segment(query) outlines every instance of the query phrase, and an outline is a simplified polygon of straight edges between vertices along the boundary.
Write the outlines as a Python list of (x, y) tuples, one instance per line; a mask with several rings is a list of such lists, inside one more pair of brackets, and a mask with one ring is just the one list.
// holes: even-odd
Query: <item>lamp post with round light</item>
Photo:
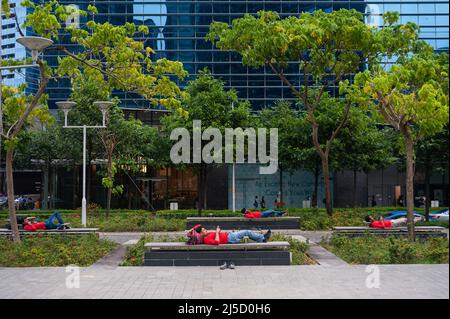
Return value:
[(109, 101), (97, 101), (93, 104), (98, 107), (102, 113), (102, 125), (92, 126), (84, 125), (78, 126), (74, 126), (68, 125), (68, 115), (71, 110), (76, 106), (76, 102), (70, 101), (60, 101), (56, 102), (57, 106), (63, 111), (64, 115), (64, 124), (63, 128), (74, 129), (83, 129), (83, 178), (82, 201), (82, 225), (86, 228), (87, 220), (87, 211), (86, 188), (86, 151), (87, 129), (101, 129), (106, 128), (106, 118), (108, 110), (113, 103)]

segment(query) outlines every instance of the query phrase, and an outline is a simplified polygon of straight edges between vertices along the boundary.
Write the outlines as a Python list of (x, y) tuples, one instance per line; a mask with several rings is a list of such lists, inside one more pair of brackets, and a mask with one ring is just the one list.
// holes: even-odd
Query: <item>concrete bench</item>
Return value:
[[(367, 234), (379, 236), (384, 237), (392, 236), (399, 237), (408, 237), (408, 231), (407, 227), (398, 227), (387, 229), (381, 229), (366, 227), (340, 226), (342, 227), (333, 227), (333, 236), (341, 236), (358, 237), (363, 236)], [(442, 237), (446, 238), (445, 228), (438, 226), (416, 226), (415, 229), (416, 237), (420, 239), (425, 239), (431, 237)]]
[(186, 223), (186, 229), (190, 229), (196, 225), (199, 224), (208, 229), (215, 229), (217, 225), (224, 229), (232, 230), (235, 229), (300, 229), (300, 217), (275, 217), (252, 219), (241, 217), (188, 217)]
[[(70, 228), (72, 229), (59, 230), (55, 229), (49, 230), (43, 230), (31, 231), (27, 230), (19, 229), (20, 236), (27, 236), (46, 235), (44, 236), (50, 235), (73, 236), (93, 235), (98, 235), (98, 228)], [(0, 236), (12, 237), (12, 231), (8, 229), (4, 228), (0, 228)]]
[(291, 254), (289, 250), (289, 242), (246, 243), (218, 245), (189, 245), (181, 242), (175, 243), (163, 242), (159, 243), (154, 242), (145, 244), (144, 263), (145, 266), (218, 266), (227, 261), (232, 261), (237, 265), (290, 265), (291, 261)]

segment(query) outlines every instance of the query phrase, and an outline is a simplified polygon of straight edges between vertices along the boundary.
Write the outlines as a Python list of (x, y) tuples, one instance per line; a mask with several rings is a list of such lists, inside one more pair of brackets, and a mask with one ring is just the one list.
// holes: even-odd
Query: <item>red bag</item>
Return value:
[(203, 244), (203, 236), (199, 233), (196, 231), (200, 226), (200, 228), (203, 226), (199, 225), (196, 225), (192, 230), (187, 233), (187, 236), (188, 238), (186, 243), (189, 245), (198, 245)]

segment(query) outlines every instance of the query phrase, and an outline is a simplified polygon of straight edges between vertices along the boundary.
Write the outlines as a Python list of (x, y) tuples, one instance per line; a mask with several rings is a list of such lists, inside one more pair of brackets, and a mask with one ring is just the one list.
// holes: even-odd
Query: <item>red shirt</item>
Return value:
[(25, 225), (24, 228), (26, 230), (31, 230), (33, 231), (41, 229), (44, 230), (46, 229), (45, 223), (43, 222), (39, 222), (37, 223), (32, 224), (28, 225)]
[(371, 223), (370, 223), (369, 227), (374, 228), (386, 229), (387, 228), (392, 228), (393, 226), (392, 222), (389, 220), (385, 220), (381, 221), (374, 221)]
[(261, 212), (257, 211), (255, 212), (250, 212), (245, 214), (244, 217), (247, 218), (253, 219), (254, 218), (261, 218)]
[(207, 245), (213, 245), (228, 244), (228, 233), (226, 232), (220, 232), (219, 235), (219, 241), (217, 241), (215, 240), (216, 234), (215, 232), (210, 232), (206, 234), (206, 235), (203, 239), (203, 243)]

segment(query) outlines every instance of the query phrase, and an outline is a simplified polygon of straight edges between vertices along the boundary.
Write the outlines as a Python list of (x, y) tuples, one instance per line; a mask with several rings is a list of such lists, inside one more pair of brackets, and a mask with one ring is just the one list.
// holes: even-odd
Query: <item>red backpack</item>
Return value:
[(200, 226), (200, 228), (203, 226), (199, 225), (196, 225), (192, 230), (187, 233), (187, 236), (188, 238), (186, 243), (189, 245), (198, 245), (203, 244), (203, 236), (199, 233), (196, 231)]

